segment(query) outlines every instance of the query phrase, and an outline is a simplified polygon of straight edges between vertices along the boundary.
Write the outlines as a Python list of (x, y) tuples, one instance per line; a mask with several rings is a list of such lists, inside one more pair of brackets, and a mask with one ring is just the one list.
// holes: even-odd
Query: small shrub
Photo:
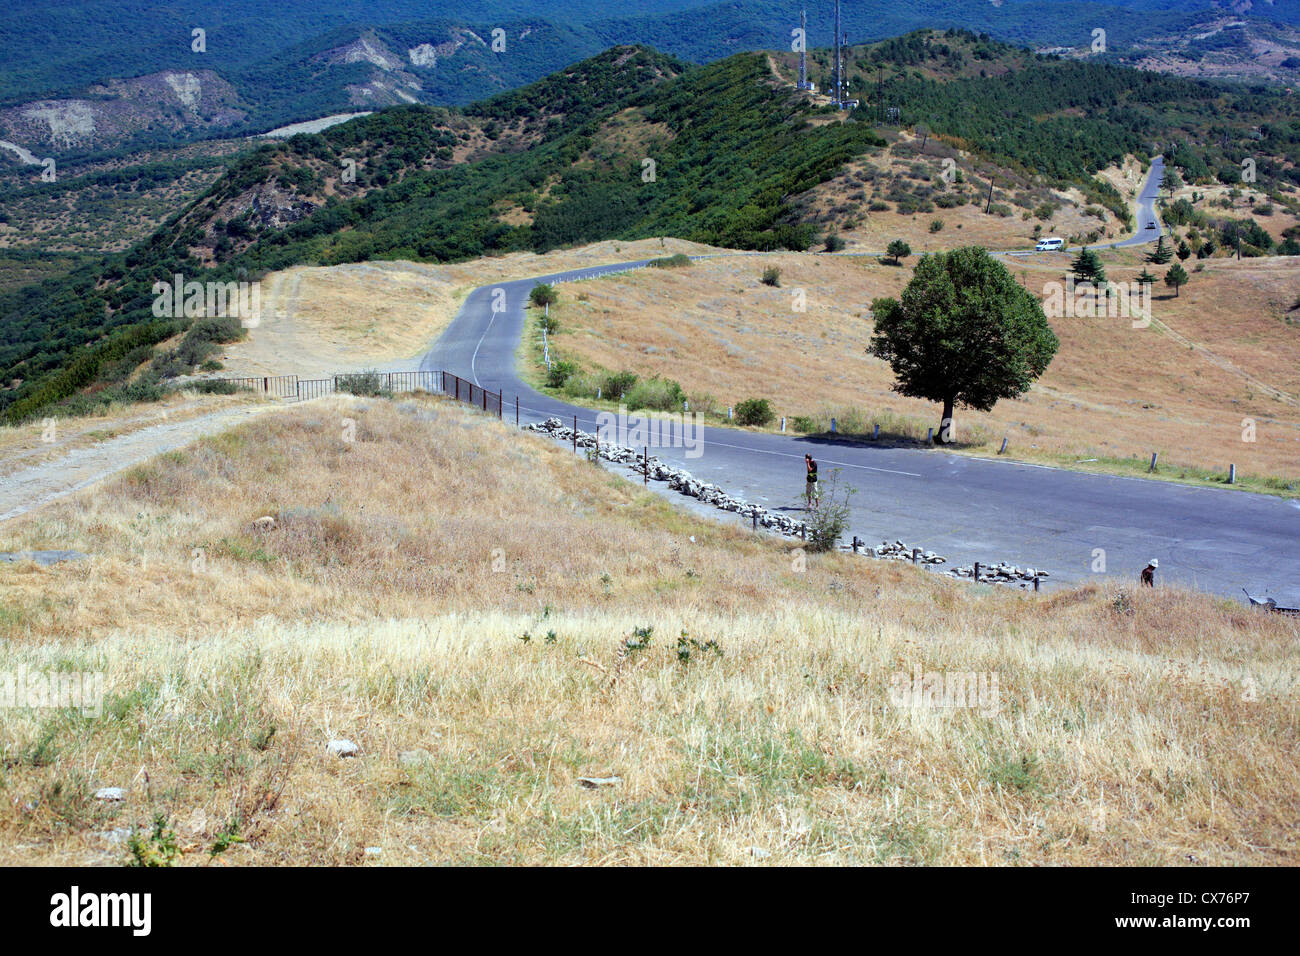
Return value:
[(375, 397), (392, 398), (392, 391), (384, 387), (380, 374), (376, 369), (362, 372), (336, 376), (335, 383), (336, 391), (351, 394), (362, 397)]
[(650, 261), (649, 266), (656, 268), (675, 268), (686, 267), (692, 265), (692, 261), (689, 256), (680, 253), (669, 257), (663, 257), (654, 259)]
[(935, 219), (930, 222), (929, 229), (930, 233), (936, 233), (942, 231), (945, 225), (943, 219)]
[(549, 388), (562, 388), (567, 381), (579, 372), (578, 366), (573, 361), (558, 361), (553, 363), (547, 373), (546, 383)]
[(761, 278), (761, 282), (766, 285), (773, 287), (780, 287), (780, 274), (781, 270), (777, 267), (769, 267), (764, 270)]
[(735, 421), (742, 426), (766, 426), (774, 420), (774, 414), (768, 399), (750, 398), (739, 403), (735, 409)]
[(681, 409), (685, 394), (679, 383), (655, 376), (648, 379), (638, 381), (628, 388), (623, 398), (630, 411), (645, 408), (664, 411)]
[(827, 236), (825, 243), (825, 251), (833, 253), (843, 250), (846, 245), (845, 241), (836, 233), (833, 232)]
[(838, 491), (839, 469), (834, 469), (807, 521), (807, 549), (816, 553), (832, 551), (848, 526), (850, 511), (850, 498), (857, 490), (849, 487), (841, 496)]
[(558, 301), (558, 293), (552, 285), (542, 283), (533, 287), (529, 295), (530, 302), (534, 307), (542, 308), (548, 305), (555, 305)]
[(638, 382), (638, 375), (629, 371), (620, 371), (606, 376), (601, 385), (602, 398), (613, 400), (621, 398)]
[(136, 829), (132, 831), (127, 843), (129, 855), (128, 865), (134, 867), (168, 867), (178, 865), (182, 855), (177, 843), (176, 833), (168, 826), (166, 815), (160, 813), (155, 818), (153, 828), (147, 835)]
[(215, 379), (216, 380), (190, 382), (185, 388), (203, 394), (216, 394), (229, 395), (246, 389), (229, 380)]

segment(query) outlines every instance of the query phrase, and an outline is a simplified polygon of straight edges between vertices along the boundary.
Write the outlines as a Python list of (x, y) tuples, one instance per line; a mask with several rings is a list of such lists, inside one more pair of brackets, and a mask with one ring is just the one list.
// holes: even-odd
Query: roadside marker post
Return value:
[(576, 455), (577, 449), (577, 417), (575, 413), (573, 420), (573, 450)]
[(1230, 464), (1229, 469), (1228, 484), (1235, 484), (1236, 478), (1236, 468), (1235, 464)]
[(1150, 463), (1148, 471), (1150, 473), (1154, 472), (1156, 469), (1158, 458), (1158, 452), (1153, 452), (1152, 454)]
[(648, 486), (648, 446), (644, 446), (643, 451), (643, 485)]

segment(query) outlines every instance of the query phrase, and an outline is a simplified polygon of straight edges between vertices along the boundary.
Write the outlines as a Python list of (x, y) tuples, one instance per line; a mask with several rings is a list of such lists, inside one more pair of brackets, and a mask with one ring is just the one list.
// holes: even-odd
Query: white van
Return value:
[(1060, 238), (1044, 238), (1039, 241), (1035, 247), (1035, 251), (1040, 252), (1061, 250), (1064, 246), (1064, 240)]

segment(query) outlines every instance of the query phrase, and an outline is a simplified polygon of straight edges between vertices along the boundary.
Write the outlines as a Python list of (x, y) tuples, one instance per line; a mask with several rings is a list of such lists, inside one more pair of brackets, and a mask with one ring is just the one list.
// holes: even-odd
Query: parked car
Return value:
[(1052, 237), (1042, 239), (1036, 244), (1035, 251), (1041, 252), (1061, 250), (1064, 246), (1064, 239)]

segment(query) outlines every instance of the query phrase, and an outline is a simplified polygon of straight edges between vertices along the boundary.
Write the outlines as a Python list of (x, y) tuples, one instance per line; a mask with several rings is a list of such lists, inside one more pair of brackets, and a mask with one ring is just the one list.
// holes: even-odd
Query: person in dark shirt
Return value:
[(818, 482), (818, 468), (817, 464), (810, 454), (805, 454), (805, 462), (807, 471), (805, 496), (808, 507), (811, 508), (819, 501), (820, 493)]
[(1149, 563), (1142, 571), (1140, 577), (1140, 584), (1149, 587), (1154, 587), (1154, 576), (1155, 572), (1158, 568), (1158, 559), (1153, 558)]

